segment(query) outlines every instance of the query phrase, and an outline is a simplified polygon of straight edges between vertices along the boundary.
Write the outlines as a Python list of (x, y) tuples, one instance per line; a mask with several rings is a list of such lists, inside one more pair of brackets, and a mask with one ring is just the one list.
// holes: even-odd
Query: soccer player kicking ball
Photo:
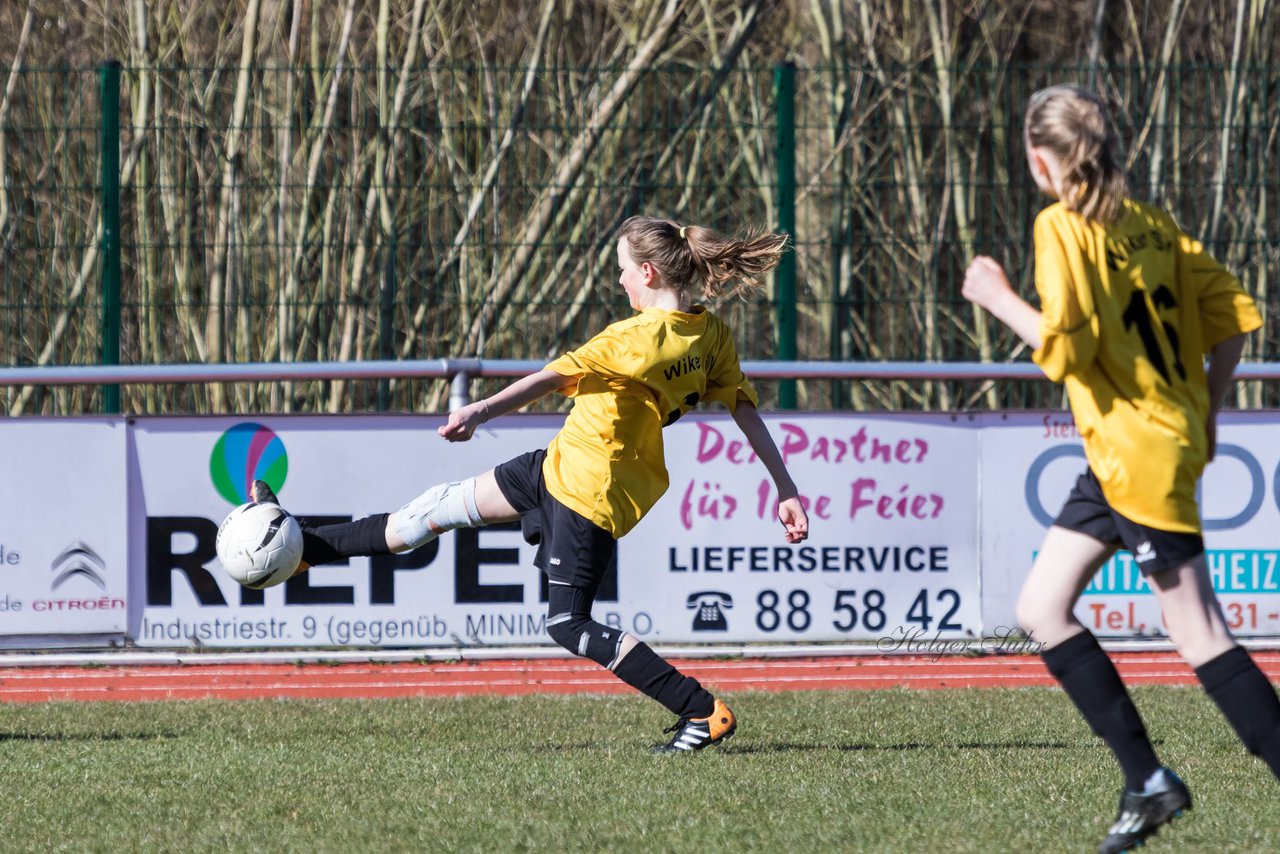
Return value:
[[(778, 513), (787, 543), (798, 543), (808, 536), (808, 519), (778, 449), (757, 411), (758, 396), (741, 370), (732, 335), (725, 322), (694, 300), (744, 292), (756, 287), (786, 249), (786, 236), (768, 233), (741, 240), (726, 238), (709, 229), (635, 216), (623, 224), (616, 250), (621, 284), (637, 314), (609, 326), (585, 344), (492, 396), (454, 411), (437, 433), (451, 442), (467, 441), (482, 423), (555, 392), (574, 397), (574, 407), (547, 449), (524, 454), (466, 481), (436, 485), (396, 511), (342, 524), (304, 529), (303, 569), (347, 557), (404, 552), (425, 545), (446, 530), (520, 520), (525, 540), (538, 547), (534, 562), (549, 578), (548, 633), (557, 644), (604, 667), (678, 716), (671, 742), (654, 747), (655, 752), (678, 753), (704, 748), (734, 734), (737, 720), (728, 706), (633, 636), (592, 620), (590, 610), (619, 538), (634, 527), (669, 487), (661, 431), (702, 401), (725, 404), (778, 488)], [(267, 484), (256, 481), (253, 498), (260, 503), (278, 503)]]
[(1195, 485), (1214, 452), (1216, 417), (1248, 333), (1262, 326), (1256, 306), (1237, 281), (1165, 212), (1125, 197), (1124, 157), (1102, 101), (1093, 93), (1067, 85), (1035, 92), (1029, 102), (1024, 141), (1035, 184), (1058, 201), (1040, 213), (1034, 225), (1035, 283), (1042, 304), (1039, 312), (1014, 293), (1001, 267), (990, 258), (976, 258), (967, 270), (962, 293), (1012, 328), (1034, 350), (1033, 358), (1051, 380), (1064, 382), (1088, 463), (1045, 539), (1016, 604), (1019, 623), (1044, 646), (1043, 660), (1091, 727), (1111, 747), (1126, 777), (1117, 819), (1099, 849), (1103, 853), (1130, 850), (1192, 805), (1184, 782), (1158, 761), (1140, 717), (1108, 656), (1072, 612), (1078, 597), (1095, 572), (1120, 546), (1129, 549), (1157, 598), (1171, 639), (1244, 743), (1280, 778), (1280, 705), (1275, 690), (1227, 628), (1207, 570)]

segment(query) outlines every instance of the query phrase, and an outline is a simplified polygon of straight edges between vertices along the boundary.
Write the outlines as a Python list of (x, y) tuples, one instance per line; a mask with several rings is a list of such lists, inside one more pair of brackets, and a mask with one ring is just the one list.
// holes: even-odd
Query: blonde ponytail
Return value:
[(1062, 203), (1090, 220), (1109, 225), (1117, 218), (1128, 191), (1122, 147), (1103, 100), (1093, 92), (1072, 85), (1057, 85), (1035, 92), (1029, 100), (1026, 123), (1026, 136), (1029, 146), (1046, 148), (1060, 158), (1063, 169)]
[(763, 285), (762, 277), (777, 265), (787, 247), (788, 236), (769, 232), (761, 232), (739, 237), (727, 237), (707, 228), (694, 225), (681, 226), (668, 220), (649, 217), (631, 217), (623, 223), (619, 236), (627, 239), (631, 256), (636, 263), (648, 262), (658, 270), (667, 284), (699, 298), (714, 299), (728, 294), (742, 295)]

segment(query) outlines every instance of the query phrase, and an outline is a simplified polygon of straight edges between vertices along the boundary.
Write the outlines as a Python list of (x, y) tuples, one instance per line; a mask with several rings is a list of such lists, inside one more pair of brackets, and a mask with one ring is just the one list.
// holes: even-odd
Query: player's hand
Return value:
[(785, 538), (788, 543), (799, 543), (807, 538), (809, 525), (807, 515), (798, 497), (791, 497), (780, 502), (778, 506), (778, 516), (785, 529)]
[(966, 271), (962, 288), (962, 295), (970, 301), (983, 308), (990, 310), (995, 303), (1013, 290), (1001, 265), (989, 256), (979, 256), (972, 261)]
[(447, 423), (438, 428), (437, 432), (442, 437), (451, 442), (462, 442), (470, 439), (480, 424), (485, 422), (488, 411), (487, 405), (483, 401), (471, 403), (450, 413)]

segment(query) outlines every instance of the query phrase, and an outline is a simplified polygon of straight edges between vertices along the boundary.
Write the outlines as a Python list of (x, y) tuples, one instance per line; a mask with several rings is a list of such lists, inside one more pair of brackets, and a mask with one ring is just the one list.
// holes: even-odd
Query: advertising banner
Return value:
[(621, 541), (619, 566), (644, 579), (646, 610), (662, 640), (799, 641), (874, 640), (889, 648), (921, 636), (960, 638), (980, 635), (977, 569), (977, 433), (966, 418), (898, 415), (771, 415), (765, 419), (804, 500), (810, 519), (811, 538), (796, 546), (786, 545), (776, 515), (777, 496), (771, 479), (730, 418), (709, 416), (684, 420), (664, 431), (671, 482), (669, 493), (631, 535)]
[(127, 626), (128, 548), (127, 427), (122, 419), (72, 419), (6, 420), (0, 427), (5, 452), (0, 459), (0, 543), (0, 645), (23, 644), (23, 636), (58, 636), (52, 643), (67, 642), (63, 636), (123, 636)]
[(539, 575), (517, 529), (510, 525), (446, 535), (413, 553), (318, 566), (278, 587), (259, 592), (239, 586), (219, 569), (214, 550), (218, 525), (231, 509), (246, 500), (247, 482), (274, 471), (282, 506), (313, 524), (335, 523), (393, 510), (435, 483), (473, 476), (512, 456), (541, 447), (551, 438), (561, 419), (533, 416), (507, 419), (511, 426), (498, 433), (485, 427), (468, 443), (450, 444), (436, 436), (440, 416), (336, 417), (280, 416), (259, 418), (139, 419), (135, 426), (138, 466), (146, 502), (146, 551), (138, 573), (146, 582), (133, 634), (140, 646), (270, 647), (275, 646), (418, 646), (541, 641), (544, 637)]
[[(287, 509), (320, 525), (395, 509), (434, 483), (470, 477), (519, 454), (547, 446), (562, 417), (521, 415), (486, 427), (469, 443), (447, 444), (434, 433), (442, 417), (406, 415), (14, 420), (1, 425), (10, 452), (1, 465), (9, 487), (0, 500), (0, 645), (112, 642), (127, 636), (148, 647), (455, 646), (545, 643), (546, 583), (515, 523), (454, 532), (413, 553), (320, 567), (267, 592), (243, 589), (220, 571), (214, 549), (218, 523), (245, 498), (246, 481), (271, 472)], [(595, 609), (596, 618), (658, 644), (872, 640), (884, 650), (939, 649), (926, 643), (1011, 633), (1017, 594), (1045, 533), (1086, 462), (1069, 414), (1044, 412), (979, 415), (775, 414), (764, 416), (811, 514), (811, 538), (795, 547), (784, 542), (772, 480), (727, 414), (691, 415), (663, 431), (671, 485), (640, 526), (619, 542), (617, 566), (607, 574)], [(1250, 412), (1223, 415), (1218, 450), (1201, 483), (1209, 570), (1232, 628), (1242, 636), (1280, 636), (1280, 446), (1273, 441), (1280, 413)], [(1076, 615), (1100, 636), (1163, 637), (1158, 604), (1130, 554), (1121, 551), (1087, 585)]]
[[(1280, 444), (1275, 443), (1280, 414), (1272, 412), (1228, 412), (1219, 419), (1217, 457), (1206, 469), (1200, 484), (1200, 502), (1204, 522), (1207, 564), (1230, 627), (1238, 636), (1280, 635)], [(983, 624), (988, 635), (1015, 624), (1014, 609), (1017, 595), (1045, 533), (1087, 463), (1071, 417), (1067, 412), (981, 415), (982, 496)], [(1084, 625), (1103, 637), (1164, 637), (1157, 600), (1130, 553), (1123, 550), (1109, 560), (1085, 589), (1075, 613)]]
[[(913, 636), (970, 637), (980, 633), (977, 569), (977, 432), (969, 419), (931, 416), (769, 416), (765, 418), (809, 507), (813, 536), (798, 547), (784, 543), (772, 482), (728, 415), (685, 418), (664, 430), (671, 483), (667, 493), (640, 526), (620, 541), (616, 570), (605, 576), (594, 617), (656, 643), (875, 639), (891, 646)], [(435, 435), (441, 416), (283, 416), (257, 418), (137, 419), (134, 428), (140, 489), (133, 508), (145, 521), (145, 549), (138, 553), (139, 592), (132, 631), (139, 645), (163, 647), (406, 646), (550, 643), (545, 633), (546, 585), (515, 523), (452, 532), (413, 553), (319, 567), (266, 592), (243, 589), (219, 571), (214, 550), (217, 525), (230, 509), (246, 500), (245, 483), (270, 470), (285, 476), (278, 495), (286, 509), (317, 524), (394, 510), (432, 484), (473, 476), (523, 452), (545, 447), (563, 420), (557, 416), (521, 416), (483, 427), (469, 443), (448, 444)]]

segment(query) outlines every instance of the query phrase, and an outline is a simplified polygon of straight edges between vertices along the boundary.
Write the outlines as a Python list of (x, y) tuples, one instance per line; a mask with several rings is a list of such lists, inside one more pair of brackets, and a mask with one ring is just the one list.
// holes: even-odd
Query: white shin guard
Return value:
[(440, 532), (463, 527), (476, 527), (484, 524), (475, 501), (476, 482), (473, 477), (464, 481), (441, 484), (432, 487), (396, 511), (396, 532), (412, 550), (434, 540)]

